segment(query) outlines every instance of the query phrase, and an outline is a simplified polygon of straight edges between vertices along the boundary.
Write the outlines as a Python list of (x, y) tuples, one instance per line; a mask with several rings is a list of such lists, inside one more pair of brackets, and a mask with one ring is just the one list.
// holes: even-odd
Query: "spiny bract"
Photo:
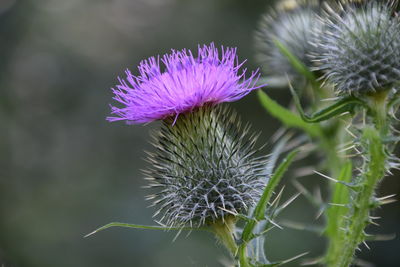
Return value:
[(238, 213), (255, 204), (258, 200), (267, 179), (265, 172), (265, 158), (255, 157), (257, 151), (253, 149), (257, 136), (248, 134), (249, 126), (241, 127), (236, 114), (221, 106), (214, 107), (205, 106), (192, 113), (187, 113), (180, 116), (173, 126), (172, 119), (164, 121), (160, 132), (154, 138), (156, 153), (149, 153), (149, 161), (152, 165), (152, 169), (146, 172), (150, 188), (157, 188), (159, 191), (149, 196), (159, 208), (155, 215), (161, 214), (161, 222), (169, 226), (201, 226), (222, 219), (231, 213)]
[(324, 78), (335, 86), (337, 92), (357, 95), (362, 94), (391, 89), (400, 80), (400, 29), (399, 18), (393, 14), (392, 6), (388, 3), (383, 3), (379, 1), (374, 1), (357, 7), (351, 4), (343, 5), (343, 10), (336, 12), (331, 11), (330, 17), (325, 19), (325, 26), (323, 30), (315, 33), (315, 43), (318, 53), (314, 55), (318, 70), (324, 71)]
[(275, 77), (284, 76), (288, 74), (290, 78), (299, 78), (300, 76), (292, 66), (286, 56), (282, 54), (278, 47), (275, 45), (274, 40), (278, 40), (280, 42), (307, 67), (311, 67), (312, 64), (308, 57), (308, 55), (313, 47), (310, 43), (312, 36), (312, 28), (317, 27), (320, 21), (315, 10), (316, 6), (309, 4), (304, 4), (290, 10), (282, 9), (266, 13), (261, 20), (255, 36), (255, 44), (257, 52), (257, 59), (262, 66), (264, 73)]

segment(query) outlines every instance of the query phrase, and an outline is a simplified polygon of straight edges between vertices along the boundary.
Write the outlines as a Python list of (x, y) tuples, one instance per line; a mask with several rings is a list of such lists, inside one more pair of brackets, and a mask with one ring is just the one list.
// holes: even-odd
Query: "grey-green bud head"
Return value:
[(238, 213), (257, 203), (266, 181), (265, 166), (266, 159), (254, 156), (258, 152), (254, 148), (257, 136), (249, 134), (249, 127), (242, 127), (236, 114), (221, 106), (204, 106), (193, 112), (180, 115), (174, 124), (173, 119), (164, 121), (161, 130), (154, 136), (156, 151), (149, 155), (149, 161), (152, 165), (151, 169), (146, 172), (147, 178), (150, 182), (150, 187), (158, 191), (148, 197), (160, 208), (155, 214), (161, 216), (161, 222), (169, 226), (200, 226), (214, 222), (227, 216), (231, 213)]
[(318, 65), (317, 69), (322, 70), (327, 81), (334, 85), (338, 94), (342, 93), (358, 95), (391, 89), (400, 79), (400, 29), (399, 18), (393, 15), (393, 8), (388, 2), (378, 1), (372, 1), (362, 5), (354, 5), (350, 4), (344, 5), (341, 11), (337, 11), (331, 12), (330, 16), (324, 19), (324, 26), (323, 30), (315, 33), (315, 40), (314, 42), (317, 47), (315, 57), (316, 64)]
[(309, 4), (304, 4), (291, 9), (279, 9), (267, 12), (262, 18), (255, 35), (255, 45), (257, 52), (257, 59), (262, 67), (264, 73), (268, 76), (285, 76), (286, 74), (292, 79), (297, 79), (302, 78), (293, 67), (285, 55), (284, 56), (276, 45), (273, 40), (277, 40), (282, 44), (307, 67), (312, 67), (312, 62), (308, 56), (314, 47), (310, 42), (312, 37), (313, 27), (319, 27), (320, 21), (316, 12), (318, 6)]

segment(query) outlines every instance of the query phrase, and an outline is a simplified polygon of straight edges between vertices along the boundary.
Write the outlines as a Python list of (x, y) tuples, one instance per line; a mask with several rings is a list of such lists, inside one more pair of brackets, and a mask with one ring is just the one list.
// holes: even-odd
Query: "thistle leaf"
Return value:
[(206, 230), (206, 228), (202, 228), (182, 227), (174, 227), (154, 226), (148, 226), (144, 225), (132, 224), (117, 222), (113, 222), (103, 226), (84, 236), (85, 238), (103, 230), (113, 227), (117, 227), (132, 228), (137, 229), (156, 230), (160, 230), (167, 231), (171, 230), (180, 231), (185, 230), (189, 231), (196, 230)]
[(262, 267), (271, 267), (280, 266), (282, 265), (293, 261), (308, 254), (308, 252), (307, 252), (300, 254), (289, 259), (281, 261), (278, 261), (267, 264), (259, 265)]
[(257, 222), (263, 220), (265, 216), (265, 212), (269, 201), (276, 187), (292, 162), (293, 162), (294, 158), (298, 152), (297, 150), (294, 150), (285, 158), (277, 168), (275, 172), (271, 177), (266, 187), (265, 188), (263, 193), (255, 208), (253, 215), (254, 220), (247, 223), (244, 228), (242, 235), (242, 240), (248, 242), (253, 236), (253, 230)]
[(298, 150), (294, 150), (286, 157), (278, 167), (275, 172), (272, 176), (263, 193), (255, 209), (254, 214), (253, 216), (258, 220), (260, 220), (264, 218), (267, 205), (267, 204), (271, 197), (273, 192), (283, 176), (283, 175), (287, 170), (291, 164), (293, 162), (294, 158), (298, 152)]
[(318, 137), (322, 135), (321, 128), (317, 125), (311, 125), (306, 122), (303, 118), (284, 107), (279, 104), (275, 101), (270, 98), (267, 94), (259, 90), (258, 92), (258, 96), (263, 107), (274, 117), (281, 121), (285, 126), (297, 128), (302, 130), (312, 137)]
[(297, 109), (301, 117), (305, 122), (310, 123), (315, 123), (327, 120), (334, 117), (342, 114), (346, 112), (353, 112), (356, 106), (360, 106), (367, 107), (367, 104), (363, 101), (359, 99), (354, 96), (345, 97), (331, 105), (319, 111), (318, 111), (311, 115), (306, 115), (301, 105), (300, 100), (297, 94), (291, 85), (289, 87), (291, 92)]

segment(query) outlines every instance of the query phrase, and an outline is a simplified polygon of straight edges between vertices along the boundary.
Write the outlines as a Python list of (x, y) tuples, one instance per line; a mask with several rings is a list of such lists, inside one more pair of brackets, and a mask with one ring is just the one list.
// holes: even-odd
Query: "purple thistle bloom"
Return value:
[(235, 48), (221, 48), (221, 59), (217, 48), (212, 43), (208, 46), (198, 47), (198, 56), (194, 57), (191, 51), (184, 49), (180, 51), (172, 50), (171, 54), (166, 54), (161, 58), (161, 62), (165, 67), (164, 71), (160, 69), (160, 57), (152, 57), (141, 62), (138, 68), (140, 75), (135, 77), (128, 69), (126, 73), (126, 81), (119, 78), (120, 85), (112, 89), (115, 95), (113, 99), (121, 103), (123, 107), (111, 106), (113, 116), (107, 118), (108, 121), (126, 120), (130, 124), (145, 123), (173, 116), (177, 118), (180, 114), (191, 111), (206, 104), (214, 105), (223, 102), (230, 102), (238, 100), (253, 90), (263, 86), (255, 86), (259, 76), (258, 70), (251, 73), (249, 79), (245, 78), (246, 69), (239, 73), (240, 68), (244, 62), (239, 64)]

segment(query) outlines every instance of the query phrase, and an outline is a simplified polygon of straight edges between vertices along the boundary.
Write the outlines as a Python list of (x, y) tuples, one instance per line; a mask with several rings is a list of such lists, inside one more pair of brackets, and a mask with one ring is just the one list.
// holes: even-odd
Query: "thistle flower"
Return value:
[(257, 58), (263, 68), (265, 74), (277, 77), (287, 74), (293, 79), (298, 79), (300, 76), (289, 61), (286, 56), (282, 54), (278, 47), (275, 45), (274, 40), (278, 40), (295, 56), (307, 67), (311, 67), (312, 63), (308, 57), (308, 55), (314, 47), (310, 43), (312, 36), (312, 28), (318, 27), (320, 21), (315, 10), (316, 5), (310, 3), (297, 6), (290, 9), (286, 8), (277, 9), (264, 15), (261, 20), (255, 35), (255, 44), (257, 52)]
[(160, 191), (148, 197), (160, 208), (155, 215), (161, 214), (161, 221), (169, 226), (200, 226), (213, 223), (233, 214), (243, 211), (257, 202), (266, 181), (265, 172), (265, 159), (254, 157), (255, 151), (253, 147), (256, 141), (256, 136), (249, 134), (249, 126), (242, 128), (236, 114), (223, 107), (204, 106), (194, 112), (181, 115), (173, 126), (171, 122), (173, 118), (165, 120), (160, 132), (156, 135), (154, 144), (157, 149), (155, 153), (150, 153), (149, 160), (152, 165), (152, 169), (146, 172), (151, 188), (156, 188)]
[(324, 71), (324, 75), (325, 79), (334, 85), (338, 93), (356, 94), (362, 94), (369, 93), (391, 89), (400, 80), (400, 22), (397, 16), (392, 16), (393, 10), (390, 3), (384, 3), (376, 1), (357, 6), (350, 4), (343, 6), (343, 10), (337, 13), (332, 11), (331, 17), (325, 20), (325, 27), (324, 31), (316, 32), (316, 39), (315, 43), (318, 49), (319, 53), (314, 55), (316, 61), (318, 65), (317, 69)]
[(115, 95), (114, 99), (123, 104), (122, 108), (112, 107), (112, 113), (117, 116), (108, 118), (109, 121), (126, 120), (130, 123), (143, 123), (161, 119), (163, 123), (161, 130), (154, 138), (156, 153), (148, 153), (152, 168), (145, 172), (152, 188), (156, 187), (160, 190), (149, 197), (160, 207), (156, 214), (162, 214), (161, 221), (170, 226), (218, 224), (228, 221), (232, 224), (232, 214), (242, 211), (255, 203), (258, 199), (266, 180), (264, 172), (265, 159), (253, 157), (256, 152), (253, 147), (257, 137), (248, 134), (249, 127), (242, 128), (235, 114), (215, 104), (223, 102), (235, 101), (257, 88), (255, 84), (258, 77), (257, 71), (253, 72), (247, 80), (244, 76), (246, 71), (238, 72), (243, 63), (238, 63), (235, 48), (222, 48), (221, 58), (213, 43), (209, 46), (199, 47), (197, 58), (188, 50), (175, 51), (162, 57), (161, 61), (165, 67), (165, 71), (161, 71), (159, 58), (151, 58), (141, 62), (139, 68), (140, 76), (135, 77), (127, 70), (127, 82), (120, 78), (120, 84), (113, 91)]
[(253, 90), (260, 87), (255, 86), (258, 76), (257, 71), (251, 73), (249, 79), (245, 78), (246, 69), (239, 71), (244, 62), (239, 64), (235, 48), (221, 48), (221, 56), (213, 43), (208, 46), (198, 47), (198, 57), (193, 56), (190, 50), (173, 51), (161, 57), (152, 57), (141, 62), (138, 68), (140, 75), (135, 77), (128, 69), (126, 72), (127, 80), (119, 79), (120, 84), (113, 90), (115, 100), (121, 103), (123, 107), (111, 107), (113, 116), (106, 118), (111, 121), (125, 120), (129, 123), (144, 123), (179, 115), (193, 110), (206, 104), (214, 105), (223, 102), (229, 102), (238, 100)]

